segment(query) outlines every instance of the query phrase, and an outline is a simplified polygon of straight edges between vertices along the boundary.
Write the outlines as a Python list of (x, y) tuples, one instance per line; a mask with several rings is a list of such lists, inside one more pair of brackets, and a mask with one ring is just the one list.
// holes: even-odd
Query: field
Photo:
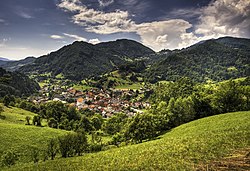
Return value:
[(250, 112), (237, 112), (235, 113), (229, 113), (205, 118), (181, 125), (155, 140), (135, 145), (131, 145), (91, 154), (84, 155), (86, 156), (63, 159), (58, 159), (54, 161), (41, 162), (37, 165), (31, 164), (24, 164), (15, 166), (9, 169), (11, 170), (88, 170), (86, 171), (95, 170), (172, 170), (195, 170), (199, 168), (204, 170), (210, 167), (209, 163), (216, 160), (220, 160), (240, 149), (247, 150), (250, 146), (250, 121)]
[[(67, 131), (57, 130), (58, 129), (53, 129), (46, 127), (38, 127), (30, 125), (26, 125), (25, 116), (29, 116), (33, 118), (36, 114), (17, 108), (13, 107), (7, 108), (5, 107), (5, 111), (1, 114), (0, 123), (0, 132), (1, 130), (0, 139), (0, 156), (4, 152), (9, 150), (13, 151), (19, 155), (19, 162), (27, 162), (31, 161), (31, 157), (32, 149), (35, 148), (41, 150), (45, 149), (48, 140), (54, 137), (56, 137), (67, 133)], [(46, 121), (42, 121), (42, 125), (46, 125)], [(31, 122), (32, 123), (32, 118)]]

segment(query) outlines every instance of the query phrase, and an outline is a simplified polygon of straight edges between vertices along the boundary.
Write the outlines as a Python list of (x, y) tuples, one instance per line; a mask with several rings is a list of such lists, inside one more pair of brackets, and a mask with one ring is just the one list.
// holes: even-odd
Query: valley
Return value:
[[(225, 158), (231, 154), (237, 153), (237, 149), (244, 152), (243, 158), (248, 159), (250, 133), (248, 129), (249, 125), (250, 95), (250, 81), (249, 64), (250, 40), (229, 37), (204, 41), (182, 50), (163, 50), (158, 53), (135, 41), (124, 39), (92, 45), (86, 42), (75, 42), (47, 55), (36, 58), (31, 57), (18, 61), (5, 61), (0, 64), (0, 124), (1, 136), (0, 161), (2, 170), (146, 170), (189, 170), (197, 170), (216, 169), (221, 166), (217, 162), (226, 162)], [(249, 164), (245, 163), (238, 167), (248, 168)], [(225, 168), (229, 170), (230, 164), (226, 164)]]

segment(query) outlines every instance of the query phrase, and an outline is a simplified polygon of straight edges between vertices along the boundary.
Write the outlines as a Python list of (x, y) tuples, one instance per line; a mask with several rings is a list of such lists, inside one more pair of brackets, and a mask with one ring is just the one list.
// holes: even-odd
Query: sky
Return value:
[(142, 43), (156, 51), (164, 49), (179, 49), (184, 48), (203, 40), (228, 36), (250, 38), (250, 0), (148, 0), (0, 0), (0, 57), (5, 57), (14, 60), (22, 59), (29, 56), (33, 56), (37, 57), (47, 54), (75, 41), (85, 41), (94, 44), (101, 42), (112, 41), (125, 38), (135, 40)]

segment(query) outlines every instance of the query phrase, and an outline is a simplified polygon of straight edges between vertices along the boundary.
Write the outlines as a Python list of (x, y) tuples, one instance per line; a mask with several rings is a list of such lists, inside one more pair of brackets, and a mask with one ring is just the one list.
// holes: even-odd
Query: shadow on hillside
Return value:
[(0, 115), (0, 119), (5, 120), (6, 118), (6, 116)]

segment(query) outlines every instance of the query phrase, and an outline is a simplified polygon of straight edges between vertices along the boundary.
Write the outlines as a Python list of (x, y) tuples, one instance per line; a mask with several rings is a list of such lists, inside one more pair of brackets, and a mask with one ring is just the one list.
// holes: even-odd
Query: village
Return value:
[(29, 100), (37, 104), (46, 103), (52, 101), (59, 101), (73, 107), (75, 107), (79, 110), (89, 110), (101, 114), (105, 118), (110, 118), (113, 114), (118, 113), (124, 113), (131, 117), (138, 113), (143, 113), (144, 109), (148, 109), (151, 107), (149, 102), (142, 101), (142, 98), (145, 92), (150, 91), (147, 89), (134, 90), (128, 89), (104, 89), (92, 88), (87, 90), (81, 91), (82, 90), (77, 90), (71, 87), (66, 89), (59, 86), (52, 86), (48, 85), (43, 87), (39, 92), (39, 95), (31, 98)]

